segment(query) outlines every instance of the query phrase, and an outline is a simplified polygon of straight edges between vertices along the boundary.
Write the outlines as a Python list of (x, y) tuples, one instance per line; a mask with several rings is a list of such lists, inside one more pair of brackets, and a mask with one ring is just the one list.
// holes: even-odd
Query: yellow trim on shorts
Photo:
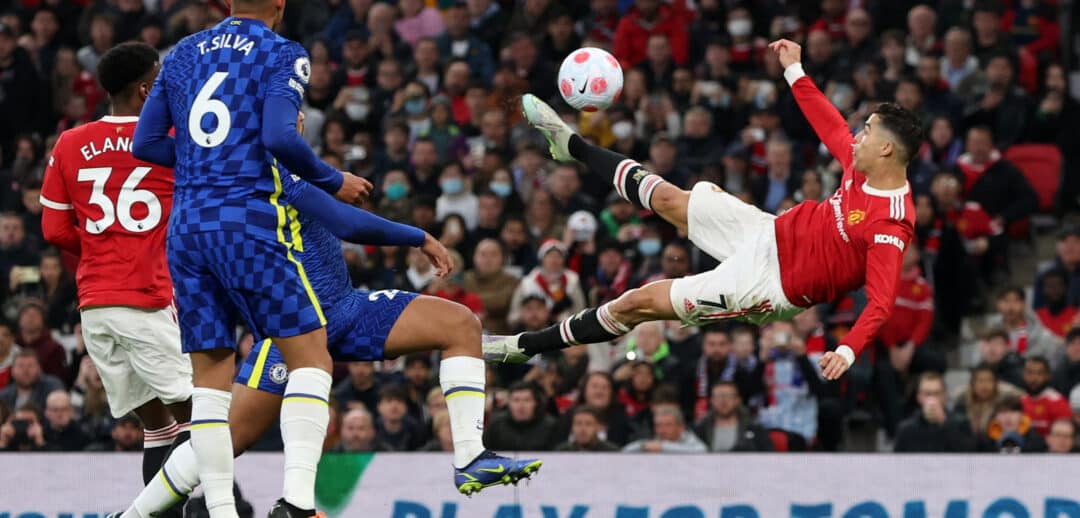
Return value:
[(315, 310), (322, 326), (326, 325), (327, 321), (317, 297), (301, 262), (296, 259), (292, 253), (294, 247), (299, 251), (303, 251), (302, 241), (299, 237), (301, 228), (298, 218), (294, 217), (289, 225), (292, 242), (285, 240), (284, 231), (287, 221), (287, 209), (291, 209), (295, 215), (295, 210), (290, 206), (283, 205), (279, 203), (283, 190), (280, 170), (275, 159), (271, 164), (271, 169), (274, 181), (275, 190), (270, 197), (270, 203), (275, 206), (278, 216), (277, 233), (278, 241), (286, 247), (286, 258), (297, 267), (298, 274), (311, 303)]
[(267, 357), (271, 347), (271, 339), (265, 339), (259, 343), (260, 349), (250, 377), (246, 384), (249, 388), (257, 389), (264, 370)]
[(225, 422), (212, 422), (208, 423), (193, 424), (190, 428), (192, 430), (197, 430), (214, 427), (227, 427), (229, 423)]

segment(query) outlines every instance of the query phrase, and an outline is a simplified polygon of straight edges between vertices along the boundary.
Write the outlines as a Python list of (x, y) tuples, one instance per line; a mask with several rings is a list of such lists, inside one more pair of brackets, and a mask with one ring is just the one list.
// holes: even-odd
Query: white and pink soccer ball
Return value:
[(558, 74), (558, 87), (563, 99), (572, 107), (580, 111), (593, 112), (605, 109), (618, 99), (623, 86), (623, 74), (619, 62), (609, 53), (601, 48), (585, 47), (571, 52), (561, 64)]

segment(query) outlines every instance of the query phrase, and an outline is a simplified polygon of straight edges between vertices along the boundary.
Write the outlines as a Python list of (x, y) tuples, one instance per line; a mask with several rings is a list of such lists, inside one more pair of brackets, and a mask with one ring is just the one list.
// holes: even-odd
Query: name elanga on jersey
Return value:
[(105, 137), (102, 142), (97, 142), (91, 141), (80, 148), (80, 152), (86, 161), (90, 161), (93, 158), (104, 153), (120, 151), (120, 152), (131, 153), (131, 145), (132, 137), (118, 136), (114, 137)]
[(233, 34), (214, 35), (211, 39), (199, 42), (196, 44), (200, 51), (200, 55), (204, 55), (209, 52), (224, 49), (236, 50), (248, 56), (254, 47), (254, 41), (246, 36)]

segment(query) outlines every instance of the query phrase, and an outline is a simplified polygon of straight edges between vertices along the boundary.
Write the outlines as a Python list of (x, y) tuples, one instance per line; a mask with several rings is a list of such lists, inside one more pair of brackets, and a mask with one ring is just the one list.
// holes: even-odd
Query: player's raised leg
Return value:
[(690, 197), (690, 193), (671, 184), (659, 176), (645, 169), (636, 161), (618, 153), (590, 144), (572, 131), (551, 107), (531, 94), (525, 94), (522, 98), (523, 111), (527, 120), (547, 138), (553, 158), (562, 161), (578, 160), (586, 164), (590, 171), (611, 183), (619, 195), (637, 206), (654, 212), (683, 232), (687, 231), (687, 209)]
[(479, 320), (464, 306), (435, 297), (419, 296), (409, 302), (394, 324), (386, 340), (384, 356), (395, 357), (415, 352), (436, 349), (442, 352), (439, 374), (440, 382), (447, 404), (454, 446), (455, 484), (462, 493), (471, 494), (489, 486), (512, 483), (528, 477), (540, 467), (541, 461), (534, 459), (515, 461), (486, 450), (482, 441), (485, 403), (485, 366), (481, 354), (481, 326)]
[(533, 355), (578, 345), (611, 341), (630, 332), (633, 327), (640, 323), (657, 320), (675, 320), (680, 319), (672, 305), (671, 298), (672, 280), (659, 280), (626, 292), (615, 300), (596, 308), (588, 308), (562, 321), (543, 330), (523, 333), (513, 336), (488, 336), (484, 338), (483, 348), (485, 360), (515, 363), (525, 362)]

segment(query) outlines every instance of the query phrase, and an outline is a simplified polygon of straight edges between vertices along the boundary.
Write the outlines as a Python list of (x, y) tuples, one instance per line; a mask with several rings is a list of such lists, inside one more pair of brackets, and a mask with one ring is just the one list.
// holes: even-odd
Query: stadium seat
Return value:
[(1016, 165), (1035, 189), (1039, 199), (1039, 212), (1050, 213), (1054, 211), (1055, 199), (1060, 184), (1062, 159), (1060, 150), (1056, 146), (1048, 144), (1023, 144), (1010, 147), (1005, 151), (1004, 158)]

